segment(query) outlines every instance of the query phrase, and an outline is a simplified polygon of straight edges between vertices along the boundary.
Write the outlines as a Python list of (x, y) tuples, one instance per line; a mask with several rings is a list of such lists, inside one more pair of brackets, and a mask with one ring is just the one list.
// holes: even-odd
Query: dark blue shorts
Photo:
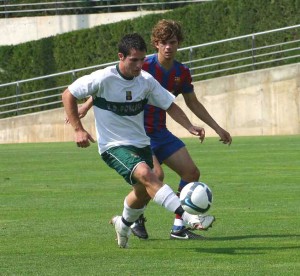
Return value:
[(151, 142), (151, 148), (154, 154), (157, 158), (160, 164), (166, 159), (181, 148), (185, 146), (185, 144), (168, 130), (166, 129), (160, 131), (153, 134), (147, 134), (150, 138)]

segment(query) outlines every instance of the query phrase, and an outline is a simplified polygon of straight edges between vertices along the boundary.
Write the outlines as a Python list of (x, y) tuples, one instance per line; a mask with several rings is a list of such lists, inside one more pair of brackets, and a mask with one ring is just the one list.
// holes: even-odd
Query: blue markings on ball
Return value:
[(207, 208), (204, 209), (199, 207), (191, 202), (191, 198), (190, 197), (186, 197), (185, 200), (181, 201), (181, 205), (185, 205), (196, 211), (200, 213), (204, 213), (208, 211), (210, 207), (210, 203)]
[[(181, 198), (181, 205), (184, 206), (185, 206), (197, 212), (198, 213), (206, 213), (210, 208), (212, 203), (212, 199), (213, 197), (212, 192), (209, 187), (205, 184), (200, 182), (191, 182), (193, 183), (189, 183), (189, 189), (184, 198)], [(192, 196), (195, 191), (196, 188), (200, 186), (203, 187), (207, 197), (207, 202), (206, 208), (202, 208), (192, 202)]]
[(210, 205), (212, 202), (212, 193), (210, 189), (208, 188), (206, 188), (206, 191)]

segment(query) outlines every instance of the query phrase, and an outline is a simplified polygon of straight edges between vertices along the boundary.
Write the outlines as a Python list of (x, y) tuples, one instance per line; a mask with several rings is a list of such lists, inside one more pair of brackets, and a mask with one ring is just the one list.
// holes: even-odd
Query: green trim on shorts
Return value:
[(153, 165), (152, 151), (149, 145), (143, 148), (139, 148), (132, 146), (120, 146), (114, 147), (109, 149), (100, 155), (107, 165), (115, 170), (131, 185), (136, 184), (137, 181), (132, 177), (134, 170), (139, 163), (144, 162), (152, 169)]

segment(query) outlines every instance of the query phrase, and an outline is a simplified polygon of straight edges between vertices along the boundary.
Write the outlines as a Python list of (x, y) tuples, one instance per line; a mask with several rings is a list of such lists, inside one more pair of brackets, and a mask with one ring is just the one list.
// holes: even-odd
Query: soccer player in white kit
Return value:
[(132, 190), (125, 198), (123, 211), (121, 216), (114, 216), (111, 221), (115, 228), (119, 247), (124, 248), (128, 247), (128, 239), (131, 231), (130, 227), (144, 211), (150, 199), (172, 212), (181, 216), (185, 224), (192, 229), (200, 230), (204, 228), (198, 215), (191, 215), (184, 211), (180, 204), (180, 200), (169, 186), (161, 182), (152, 170), (153, 166), (152, 154), (149, 137), (145, 134), (144, 123), (144, 107), (147, 103), (166, 110), (171, 117), (185, 128), (192, 134), (198, 136), (202, 142), (206, 134), (202, 127), (193, 126), (182, 110), (174, 102), (174, 96), (166, 90), (148, 73), (141, 69), (146, 55), (147, 48), (144, 40), (138, 33), (124, 35), (119, 44), (119, 63), (80, 78), (71, 84), (62, 94), (62, 98), (67, 117), (75, 132), (75, 141), (78, 147), (88, 147), (91, 142), (95, 142), (94, 138), (84, 129), (78, 114), (77, 100), (92, 96), (99, 153), (108, 166), (114, 169), (132, 186)]

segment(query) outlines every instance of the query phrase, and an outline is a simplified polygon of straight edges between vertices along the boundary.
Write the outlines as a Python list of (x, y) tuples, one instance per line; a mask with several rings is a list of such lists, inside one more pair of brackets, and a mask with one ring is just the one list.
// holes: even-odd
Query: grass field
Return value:
[[(72, 143), (18, 144), (0, 145), (0, 275), (299, 275), (300, 264), (300, 136), (274, 137), (236, 137), (230, 147), (220, 144), (217, 138), (207, 138), (202, 145), (195, 139), (185, 139), (187, 147), (201, 170), (201, 180), (212, 188), (214, 196), (214, 204), (210, 212), (217, 217), (213, 228), (203, 233), (208, 239), (204, 241), (175, 241), (168, 238), (174, 216), (151, 201), (145, 214), (148, 220), (147, 226), (151, 238), (146, 242), (132, 236), (130, 240), (130, 249), (126, 250), (117, 248), (113, 227), (107, 223), (113, 215), (121, 213), (123, 200), (130, 188), (116, 173), (107, 167), (99, 157), (96, 144), (86, 149), (79, 149)], [(176, 190), (178, 177), (165, 167), (166, 181)]]

